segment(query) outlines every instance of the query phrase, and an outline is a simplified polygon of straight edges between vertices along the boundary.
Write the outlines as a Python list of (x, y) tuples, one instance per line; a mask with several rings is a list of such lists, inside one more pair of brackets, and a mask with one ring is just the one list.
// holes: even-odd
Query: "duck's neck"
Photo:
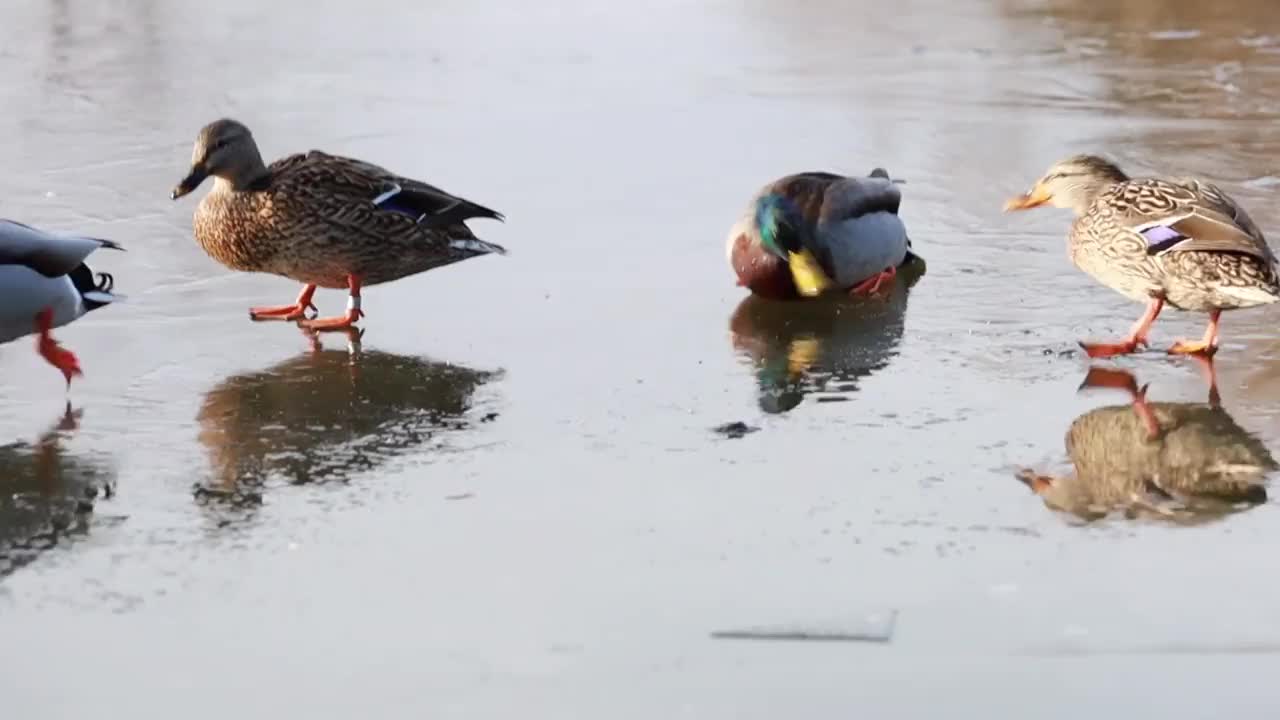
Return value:
[(1101, 195), (1112, 187), (1116, 183), (1109, 180), (1099, 179), (1093, 179), (1081, 185), (1072, 188), (1063, 200), (1062, 204), (1069, 208), (1076, 217), (1081, 217), (1087, 214), (1094, 203)]
[(270, 182), (270, 171), (263, 162), (260, 154), (256, 147), (251, 147), (242, 155), (238, 164), (231, 173), (217, 178), (216, 190), (244, 192), (263, 189)]
[(1098, 172), (1078, 179), (1055, 199), (1055, 206), (1070, 208), (1076, 217), (1084, 216), (1098, 198), (1118, 184), (1127, 182), (1130, 178), (1118, 168), (1112, 164)]

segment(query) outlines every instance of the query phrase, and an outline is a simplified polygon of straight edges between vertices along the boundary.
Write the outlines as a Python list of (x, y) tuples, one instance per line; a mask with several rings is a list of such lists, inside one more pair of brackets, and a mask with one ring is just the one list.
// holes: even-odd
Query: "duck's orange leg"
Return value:
[(349, 296), (347, 313), (342, 316), (326, 318), (318, 318), (310, 320), (300, 320), (297, 324), (301, 327), (318, 331), (326, 331), (345, 330), (351, 328), (364, 314), (361, 309), (361, 281), (356, 275), (348, 275)]
[(35, 324), (38, 335), (37, 346), (38, 353), (48, 362), (62, 372), (69, 388), (72, 378), (83, 374), (76, 356), (71, 352), (61, 347), (51, 334), (53, 315), (52, 308), (46, 308), (36, 315)]
[(1221, 310), (1210, 311), (1210, 320), (1202, 340), (1198, 342), (1192, 342), (1184, 340), (1177, 340), (1168, 350), (1168, 354), (1195, 355), (1205, 357), (1211, 357), (1217, 352), (1218, 338), (1218, 326)]
[(1154, 297), (1150, 301), (1144, 314), (1133, 327), (1129, 336), (1126, 340), (1118, 343), (1079, 343), (1089, 356), (1093, 358), (1104, 358), (1131, 353), (1148, 344), (1147, 337), (1149, 330), (1162, 309), (1164, 302), (1163, 297)]
[(305, 319), (307, 309), (318, 311), (312, 303), (312, 298), (316, 289), (316, 285), (308, 284), (303, 288), (294, 304), (282, 306), (263, 306), (250, 308), (249, 315), (252, 320), (274, 319), (283, 320), (294, 320)]
[(854, 286), (849, 292), (850, 295), (872, 295), (880, 291), (883, 284), (892, 282), (896, 276), (896, 268), (892, 266)]

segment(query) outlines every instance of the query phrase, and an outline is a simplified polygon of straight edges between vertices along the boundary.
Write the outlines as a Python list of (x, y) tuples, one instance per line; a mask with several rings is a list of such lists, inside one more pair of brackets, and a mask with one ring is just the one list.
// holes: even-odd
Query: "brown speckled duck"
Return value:
[(1211, 321), (1201, 341), (1177, 340), (1168, 353), (1211, 355), (1217, 349), (1220, 312), (1272, 303), (1280, 299), (1280, 286), (1275, 257), (1260, 230), (1241, 207), (1214, 185), (1192, 179), (1130, 178), (1110, 161), (1092, 155), (1077, 155), (1054, 164), (1029, 192), (1006, 202), (1006, 212), (1048, 205), (1073, 210), (1076, 216), (1068, 236), (1068, 251), (1074, 264), (1103, 284), (1132, 299), (1147, 303), (1147, 310), (1126, 339), (1116, 343), (1080, 343), (1092, 358), (1130, 353), (1147, 344), (1147, 333), (1163, 306), (1208, 313)]
[(1074, 476), (1055, 476), (1024, 469), (1017, 474), (1051, 508), (1068, 512), (1086, 520), (1097, 520), (1119, 509), (1128, 514), (1191, 522), (1204, 521), (1267, 501), (1267, 475), (1280, 468), (1266, 446), (1255, 436), (1244, 429), (1211, 398), (1209, 403), (1148, 402), (1133, 373), (1115, 369), (1091, 368), (1081, 388), (1117, 388), (1128, 394), (1131, 404), (1096, 408), (1075, 419), (1065, 438), (1066, 449), (1076, 472)]
[[(506, 252), (501, 246), (479, 240), (464, 223), (471, 218), (503, 219), (502, 214), (419, 181), (402, 177), (370, 163), (317, 151), (290, 155), (265, 166), (249, 128), (233, 119), (220, 119), (202, 128), (195, 142), (190, 173), (171, 191), (175, 200), (195, 190), (208, 175), (215, 178), (214, 188), (202, 199), (194, 215), (194, 238), (209, 255), (231, 269), (283, 275), (306, 285), (293, 305), (250, 308), (250, 318), (297, 320), (301, 326), (317, 330), (346, 330), (361, 317), (361, 287), (383, 283), (481, 255)], [(306, 319), (316, 287), (349, 289), (348, 311), (343, 317)]]

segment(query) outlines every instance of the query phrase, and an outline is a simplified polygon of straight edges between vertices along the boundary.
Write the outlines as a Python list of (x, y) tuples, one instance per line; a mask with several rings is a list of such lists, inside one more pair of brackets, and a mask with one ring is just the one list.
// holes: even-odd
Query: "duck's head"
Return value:
[(1090, 155), (1076, 155), (1055, 163), (1033, 186), (1027, 193), (1009, 199), (1004, 206), (1005, 211), (1025, 210), (1046, 205), (1074, 210), (1077, 214), (1083, 214), (1102, 191), (1114, 184), (1128, 180), (1128, 176), (1113, 163), (1101, 157)]
[(213, 176), (228, 181), (233, 188), (242, 189), (250, 185), (266, 171), (252, 135), (247, 127), (236, 120), (224, 118), (203, 126), (196, 139), (193, 148), (190, 172), (172, 189), (171, 198), (175, 200), (192, 192), (208, 177)]
[(801, 247), (797, 231), (803, 228), (803, 223), (799, 222), (800, 211), (795, 202), (784, 195), (776, 193), (769, 193), (761, 196), (756, 205), (755, 214), (755, 223), (763, 245), (768, 251), (785, 260), (790, 252), (800, 251)]

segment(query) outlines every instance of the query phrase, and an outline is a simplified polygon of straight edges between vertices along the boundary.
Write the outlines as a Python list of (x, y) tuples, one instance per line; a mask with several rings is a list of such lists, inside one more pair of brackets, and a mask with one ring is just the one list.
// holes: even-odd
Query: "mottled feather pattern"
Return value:
[(1232, 503), (1265, 501), (1265, 475), (1278, 466), (1265, 445), (1241, 427), (1219, 407), (1196, 403), (1153, 403), (1146, 405), (1160, 428), (1160, 440), (1153, 442), (1147, 439), (1147, 430), (1141, 417), (1130, 405), (1096, 408), (1074, 420), (1066, 435), (1065, 446), (1076, 471), (1075, 477), (1055, 477), (1039, 491), (1047, 504), (1091, 520), (1103, 518), (1114, 508), (1134, 508), (1176, 497), (1180, 506), (1187, 509), (1191, 503), (1221, 501)]
[(441, 211), (465, 204), (463, 216), (502, 218), (499, 214), (421, 182), (397, 176), (373, 164), (316, 151), (284, 157), (269, 166), (269, 182), (257, 190), (235, 191), (221, 181), (201, 203), (196, 215), (195, 234), (200, 245), (218, 261), (236, 270), (270, 272), (331, 289), (345, 287), (347, 274), (356, 274), (365, 286), (379, 284), (491, 252), (506, 252), (500, 245), (481, 242), (461, 220), (439, 228), (418, 222), (414, 214), (376, 206), (374, 200), (396, 186), (421, 193), (415, 200), (438, 198)]
[[(1251, 306), (1280, 297), (1280, 280), (1277, 276), (1275, 259), (1262, 234), (1246, 213), (1215, 186), (1193, 180), (1139, 179), (1114, 184), (1094, 201), (1087, 212), (1076, 220), (1068, 242), (1073, 263), (1103, 283), (1138, 301), (1159, 295), (1176, 308), (1201, 311)], [(1195, 231), (1185, 229), (1212, 230), (1216, 237), (1197, 237)], [(1153, 227), (1170, 229), (1143, 234), (1139, 228)]]

